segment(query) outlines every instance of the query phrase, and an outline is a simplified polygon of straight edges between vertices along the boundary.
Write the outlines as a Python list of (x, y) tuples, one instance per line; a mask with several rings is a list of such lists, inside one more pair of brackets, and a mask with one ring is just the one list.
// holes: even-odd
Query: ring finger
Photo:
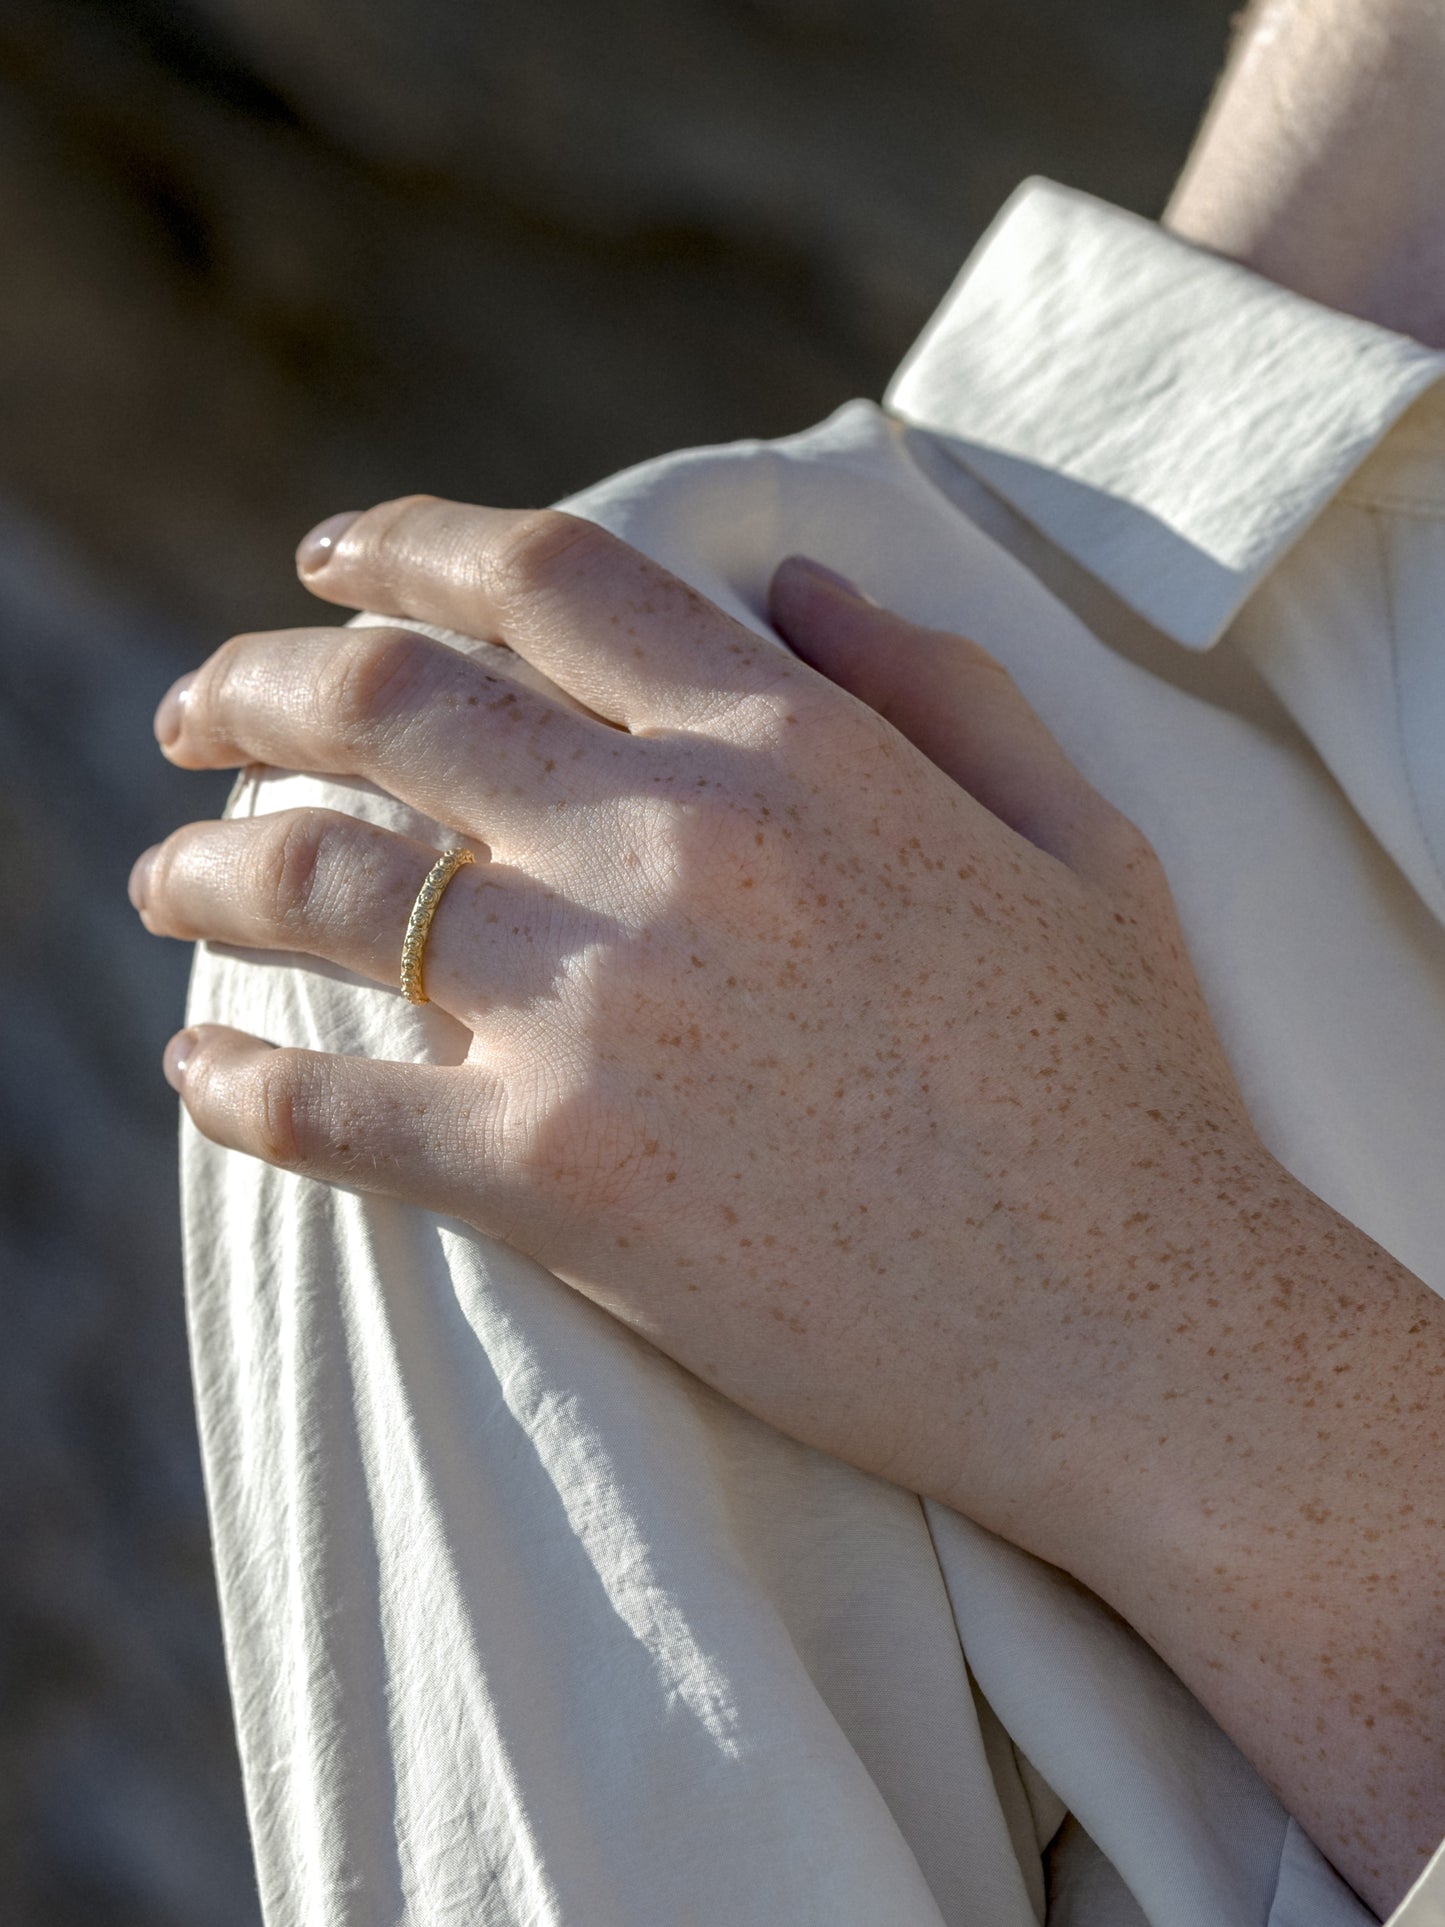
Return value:
[[(424, 843), (327, 809), (295, 809), (253, 819), (199, 822), (182, 828), (139, 858), (131, 874), (130, 899), (154, 934), (318, 956), (385, 984), (399, 985), (402, 942), (417, 893), (440, 852)], [(506, 953), (528, 944), (543, 901), (527, 879), (483, 859), (457, 873), (437, 906), (424, 954), (423, 983), (428, 998), (460, 1017), (474, 1016), (484, 985), (489, 1004), (506, 991)]]

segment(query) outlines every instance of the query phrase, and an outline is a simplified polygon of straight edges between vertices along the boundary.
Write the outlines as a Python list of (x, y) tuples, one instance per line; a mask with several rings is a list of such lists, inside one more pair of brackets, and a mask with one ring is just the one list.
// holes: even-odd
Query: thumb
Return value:
[(975, 643), (954, 633), (917, 626), (871, 601), (854, 585), (808, 558), (793, 556), (781, 563), (771, 584), (769, 616), (781, 636), (804, 662), (882, 715), (942, 770), (1017, 833), (1081, 873), (1116, 884), (1126, 845), (1137, 850), (1143, 838), (1079, 773), (1000, 663)]

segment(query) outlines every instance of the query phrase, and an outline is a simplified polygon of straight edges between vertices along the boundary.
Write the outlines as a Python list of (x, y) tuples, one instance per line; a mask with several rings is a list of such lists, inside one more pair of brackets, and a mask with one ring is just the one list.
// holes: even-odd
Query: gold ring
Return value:
[(403, 940), (400, 979), (401, 990), (407, 999), (415, 1005), (430, 1002), (421, 984), (424, 952), (432, 921), (441, 897), (459, 869), (474, 862), (474, 856), (468, 849), (454, 848), (440, 855), (426, 876), (412, 908)]

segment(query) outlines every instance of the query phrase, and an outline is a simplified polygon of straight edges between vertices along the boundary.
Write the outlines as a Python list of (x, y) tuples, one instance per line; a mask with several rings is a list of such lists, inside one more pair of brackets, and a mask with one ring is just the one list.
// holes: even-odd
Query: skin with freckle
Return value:
[[(609, 536), (563, 515), (510, 515), (417, 498), (371, 511), (341, 532), (308, 580), (327, 599), (504, 642), (477, 662), (403, 628), (301, 631), (232, 641), (161, 712), (167, 754), (189, 768), (255, 762), (366, 777), (451, 828), (482, 857), (441, 899), (426, 954), (426, 990), (470, 1038), (456, 1067), (384, 1066), (280, 1049), (215, 1028), (187, 1035), (170, 1060), (194, 1120), (217, 1140), (315, 1177), (383, 1190), (461, 1217), (525, 1251), (741, 1404), (796, 1436), (948, 1503), (1079, 1576), (1151, 1638), (1360, 1886), (1384, 1890), (1443, 1830), (1439, 1645), (1438, 1300), (1274, 1163), (1252, 1129), (1185, 953), (1162, 869), (1139, 833), (1081, 780), (999, 667), (969, 641), (907, 625), (797, 563), (779, 571), (772, 606), (790, 657)], [(401, 928), (436, 848), (321, 810), (183, 829), (138, 864), (134, 895), (154, 931), (309, 952), (394, 983)]]
[[(432, 1197), (477, 1216), (767, 1415), (784, 1385), (794, 1426), (819, 1443), (937, 1490), (936, 1414), (948, 1413), (949, 1457), (974, 1465), (1005, 1428), (1013, 1462), (1034, 1419), (1006, 1408), (995, 1387), (1031, 1367), (1040, 1302), (1062, 1292), (1073, 1330), (1067, 1379), (1047, 1391), (1061, 1430), (1129, 1358), (1158, 1280), (1149, 1227), (1186, 1166), (1232, 1171), (1249, 1129), (1181, 947), (1161, 872), (1142, 839), (1052, 753), (1051, 793), (1031, 805), (1060, 817), (1055, 855), (1001, 822), (878, 714), (734, 624), (652, 566), (631, 559), (602, 625), (624, 665), (645, 665), (664, 629), (670, 654), (709, 669), (708, 686), (646, 693), (621, 731), (574, 714), (405, 631), (241, 639), (192, 688), (179, 754), (196, 761), (255, 755), (325, 767), (383, 757), (389, 786), (415, 796), (414, 759), (437, 764), (428, 799), (494, 859), (451, 885), (428, 955), (428, 991), (471, 1030), (477, 1078), (432, 1080), (466, 1120), (427, 1169)], [(394, 976), (396, 933), (431, 852), (307, 814), (184, 832), (156, 860), (146, 913), (158, 929), (213, 936), (226, 902), (242, 926), (259, 898), (284, 926), (354, 924), (375, 975)], [(916, 1417), (875, 1419), (841, 1357), (911, 1388)], [(252, 741), (251, 712), (284, 704), (329, 746)], [(272, 1102), (270, 1151), (306, 1165), (304, 1096), (282, 1142)], [(971, 1509), (998, 1520), (1016, 1485), (1013, 1470), (996, 1494), (976, 1473)], [(619, 708), (596, 672), (558, 679), (596, 707)], [(364, 1179), (371, 1127), (359, 1116), (342, 1129)], [(1000, 705), (1020, 706), (997, 669), (974, 663)], [(926, 1308), (900, 1347), (898, 1294)], [(272, 1080), (293, 1067), (284, 1056), (263, 1061)]]

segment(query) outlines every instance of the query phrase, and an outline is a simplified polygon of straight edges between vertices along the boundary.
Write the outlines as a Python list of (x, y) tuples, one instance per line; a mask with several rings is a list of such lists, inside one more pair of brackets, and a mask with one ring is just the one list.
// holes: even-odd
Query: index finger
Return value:
[(301, 544), (297, 563), (303, 582), (316, 596), (344, 606), (436, 625), (507, 645), (593, 711), (630, 728), (693, 727), (714, 721), (730, 704), (802, 672), (785, 651), (738, 623), (682, 580), (597, 525), (562, 511), (507, 511), (414, 496), (376, 506), (344, 525), (324, 524)]

